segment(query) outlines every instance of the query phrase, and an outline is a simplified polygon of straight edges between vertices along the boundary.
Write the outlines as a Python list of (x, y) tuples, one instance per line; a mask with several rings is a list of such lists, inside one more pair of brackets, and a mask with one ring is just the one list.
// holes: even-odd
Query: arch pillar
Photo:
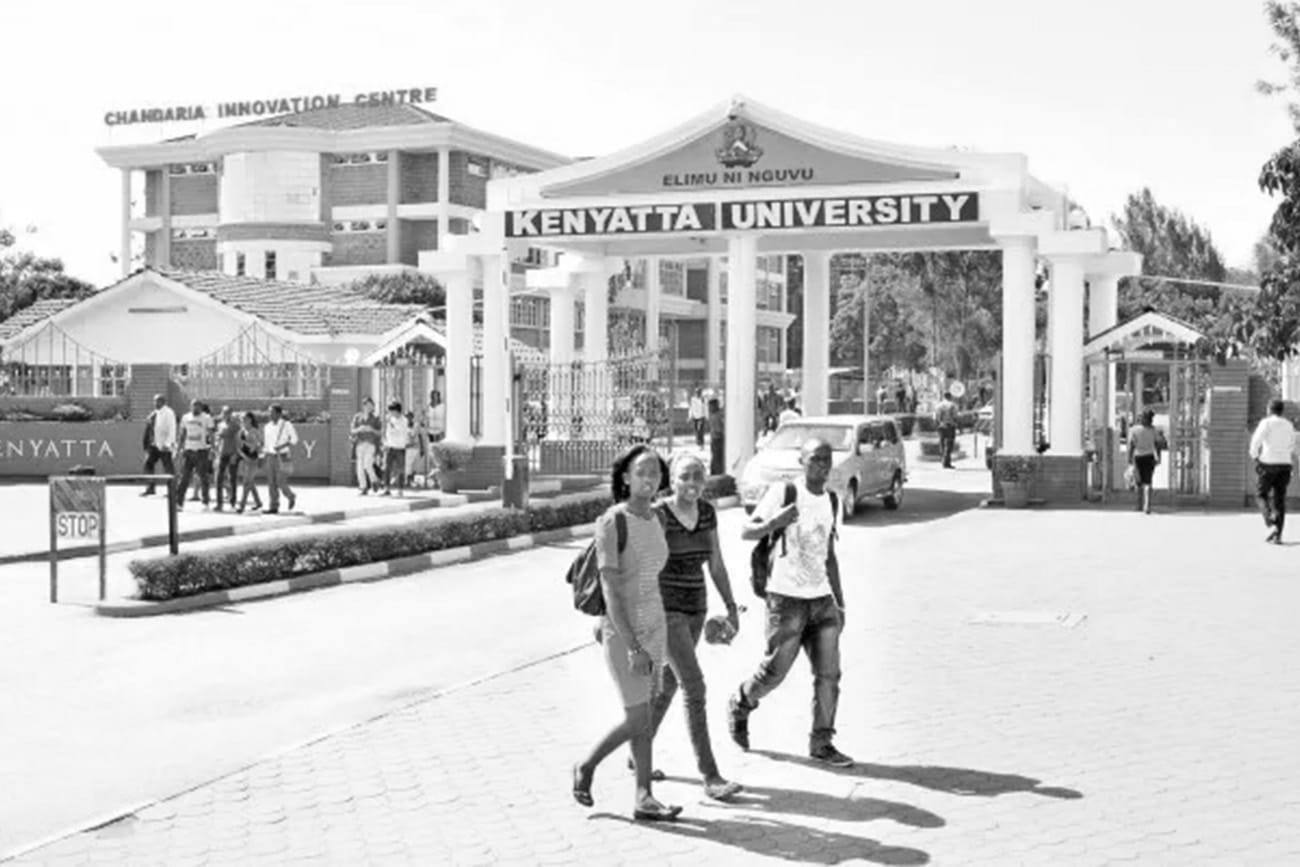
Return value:
[(736, 473), (755, 452), (756, 378), (756, 339), (757, 317), (755, 280), (757, 275), (757, 234), (746, 233), (728, 237), (728, 296), (726, 306), (726, 356), (724, 369), (725, 383), (725, 468), (728, 473)]
[(810, 251), (802, 254), (804, 267), (803, 322), (803, 347), (801, 397), (800, 411), (805, 415), (825, 415), (828, 411), (828, 388), (830, 345), (830, 251)]
[(429, 251), (421, 253), (420, 270), (433, 274), (444, 286), (446, 308), (444, 325), (445, 379), (443, 400), (446, 408), (445, 435), (449, 441), (467, 443), (472, 440), (471, 361), (473, 353), (473, 264), (469, 256), (462, 253)]

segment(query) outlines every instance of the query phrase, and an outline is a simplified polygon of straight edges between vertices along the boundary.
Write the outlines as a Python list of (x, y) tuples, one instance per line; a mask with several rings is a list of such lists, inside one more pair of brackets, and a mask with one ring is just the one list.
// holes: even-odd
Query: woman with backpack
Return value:
[(572, 770), (572, 794), (577, 803), (589, 807), (595, 803), (590, 790), (599, 762), (630, 740), (636, 772), (633, 818), (642, 821), (673, 821), (681, 813), (681, 807), (662, 804), (652, 796), (652, 701), (661, 688), (667, 649), (667, 624), (658, 580), (669, 554), (661, 523), (652, 506), (666, 482), (668, 471), (661, 457), (646, 445), (637, 445), (618, 460), (613, 469), (611, 485), (614, 503), (595, 523), (595, 545), (605, 609), (600, 625), (600, 637), (607, 665), (623, 702), (625, 718), (610, 730)]
[[(653, 703), (652, 735), (656, 733), (680, 685), (684, 698), (688, 730), (706, 796), (717, 801), (730, 801), (743, 789), (739, 784), (727, 780), (720, 774), (712, 750), (707, 721), (705, 681), (695, 650), (706, 625), (708, 593), (704, 572), (706, 564), (711, 578), (727, 609), (723, 640), (729, 641), (739, 629), (738, 611), (717, 537), (717, 516), (714, 507), (702, 498), (706, 477), (704, 462), (696, 453), (680, 452), (672, 461), (670, 475), (673, 495), (660, 501), (655, 507), (663, 523), (669, 554), (659, 580), (667, 621), (667, 667), (663, 674), (663, 688)], [(651, 777), (661, 780), (662, 772), (654, 771)]]

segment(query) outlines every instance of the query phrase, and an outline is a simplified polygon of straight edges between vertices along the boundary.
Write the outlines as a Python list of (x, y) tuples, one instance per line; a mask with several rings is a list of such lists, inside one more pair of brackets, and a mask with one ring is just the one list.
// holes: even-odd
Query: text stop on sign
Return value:
[(64, 539), (82, 539), (99, 540), (101, 515), (96, 512), (63, 512), (55, 516), (57, 536)]

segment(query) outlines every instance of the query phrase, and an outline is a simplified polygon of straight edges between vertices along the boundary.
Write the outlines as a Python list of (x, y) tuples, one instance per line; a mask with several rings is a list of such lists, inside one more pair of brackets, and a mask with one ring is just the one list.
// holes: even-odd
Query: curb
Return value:
[[(271, 598), (345, 584), (374, 582), (439, 567), (475, 561), (493, 556), (590, 536), (593, 532), (593, 524), (586, 524), (501, 539), (378, 562), (308, 574), (292, 578), (156, 602), (130, 599), (97, 603), (93, 610), (100, 616), (121, 618), (142, 617), (201, 610), (230, 604)], [(715, 509), (735, 508), (739, 503), (738, 495), (714, 500)]]
[(499, 539), (468, 546), (440, 550), (396, 559), (325, 571), (269, 582), (156, 602), (125, 600), (98, 603), (93, 607), (96, 614), (108, 617), (140, 617), (199, 610), (352, 583), (374, 582), (443, 566), (474, 561), (497, 555), (589, 536), (593, 533), (593, 525), (589, 524)]
[[(403, 503), (393, 503), (370, 509), (338, 510), (298, 516), (284, 516), (275, 521), (243, 523), (179, 532), (178, 542), (190, 542), (258, 534), (290, 527), (343, 522), (371, 517), (401, 514), (461, 505), (475, 501), (474, 497), (461, 494), (435, 494)], [(105, 548), (106, 555), (110, 555), (164, 546), (170, 542), (166, 533), (109, 543)], [(44, 550), (19, 554), (0, 555), (0, 566), (22, 563), (48, 561), (50, 551)], [(58, 561), (98, 556), (99, 550), (97, 545), (82, 545), (59, 550)]]

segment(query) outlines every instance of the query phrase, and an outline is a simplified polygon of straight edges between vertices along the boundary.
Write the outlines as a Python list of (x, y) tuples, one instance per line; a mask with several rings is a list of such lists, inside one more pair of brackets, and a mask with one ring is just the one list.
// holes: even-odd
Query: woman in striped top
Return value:
[(670, 470), (673, 495), (657, 504), (668, 545), (669, 557), (659, 577), (660, 590), (667, 619), (667, 667), (663, 674), (663, 688), (653, 702), (653, 728), (656, 733), (680, 684), (684, 697), (689, 734), (707, 797), (722, 801), (730, 800), (743, 789), (720, 775), (713, 753), (707, 724), (705, 680), (695, 653), (708, 612), (708, 594), (704, 573), (705, 566), (727, 609), (727, 618), (733, 631), (738, 630), (738, 614), (717, 537), (717, 516), (713, 506), (702, 498), (706, 475), (704, 462), (695, 454), (681, 453), (673, 460)]

